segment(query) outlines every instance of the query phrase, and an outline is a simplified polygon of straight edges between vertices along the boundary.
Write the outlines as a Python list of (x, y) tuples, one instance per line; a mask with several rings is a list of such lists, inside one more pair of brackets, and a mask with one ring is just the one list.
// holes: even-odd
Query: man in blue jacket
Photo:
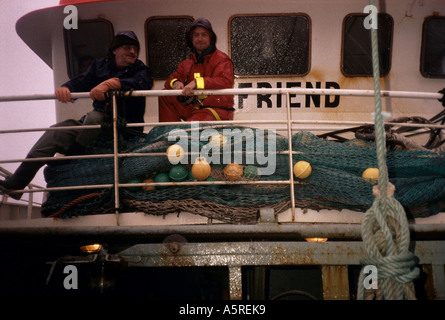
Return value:
[[(90, 96), (93, 101), (93, 111), (88, 113), (79, 120), (70, 119), (57, 123), (54, 127), (90, 125), (101, 124), (112, 119), (112, 108), (110, 100), (105, 95), (110, 90), (148, 90), (152, 88), (153, 83), (149, 69), (138, 57), (140, 46), (137, 36), (131, 31), (119, 31), (111, 43), (107, 57), (95, 59), (85, 72), (56, 89), (55, 94), (59, 101), (65, 103), (74, 101), (71, 97), (71, 92), (90, 92)], [(27, 159), (46, 157), (52, 157), (57, 153), (69, 155), (82, 154), (87, 146), (93, 143), (101, 134), (101, 129), (69, 130), (62, 130), (46, 131), (27, 154)], [(15, 199), (20, 199), (22, 194), (11, 191), (24, 189), (32, 180), (37, 172), (46, 163), (41, 161), (26, 161), (21, 164), (12, 176), (5, 180), (0, 182), (0, 192), (8, 194)], [(145, 97), (125, 98), (125, 104), (118, 100), (118, 105), (125, 106), (119, 109), (119, 116), (129, 123), (144, 123)], [(143, 128), (135, 129), (142, 132)], [(126, 138), (132, 138), (130, 133)]]

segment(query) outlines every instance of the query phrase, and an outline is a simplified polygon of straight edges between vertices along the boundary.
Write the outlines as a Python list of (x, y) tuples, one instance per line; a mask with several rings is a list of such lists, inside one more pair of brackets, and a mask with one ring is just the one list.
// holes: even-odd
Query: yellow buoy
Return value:
[(372, 184), (376, 184), (378, 181), (379, 172), (378, 168), (367, 168), (362, 174), (362, 178), (367, 182)]
[(184, 150), (180, 145), (176, 144), (169, 146), (168, 148), (166, 154), (167, 152), (167, 156), (171, 164), (177, 164), (184, 158), (185, 154)]
[[(142, 189), (145, 191), (155, 190), (155, 186), (142, 186)], [(142, 182), (144, 183), (150, 183), (154, 182), (154, 179), (147, 179)]]
[(303, 179), (307, 178), (312, 173), (312, 169), (311, 164), (305, 161), (298, 161), (294, 166), (293, 171), (296, 178)]
[(191, 170), (192, 172), (193, 177), (198, 180), (203, 180), (207, 179), (210, 175), (211, 171), (211, 168), (207, 161), (205, 157), (198, 157), (193, 165)]
[(227, 143), (227, 137), (225, 136), (221, 133), (219, 133), (219, 134), (211, 136), (209, 140), (209, 144), (212, 146), (219, 146), (221, 147)]
[(231, 163), (226, 166), (224, 170), (224, 174), (226, 178), (232, 181), (235, 181), (240, 180), (243, 174), (243, 167), (240, 165), (235, 163)]

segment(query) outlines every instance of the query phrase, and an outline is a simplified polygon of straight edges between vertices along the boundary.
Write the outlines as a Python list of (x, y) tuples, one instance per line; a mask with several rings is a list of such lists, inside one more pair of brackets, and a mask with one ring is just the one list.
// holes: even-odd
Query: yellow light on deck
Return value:
[(304, 239), (308, 242), (325, 242), (329, 239), (328, 238), (314, 237), (310, 238), (306, 238)]
[(80, 247), (81, 251), (88, 253), (100, 252), (99, 251), (101, 250), (102, 246), (99, 244), (90, 244), (92, 245), (88, 245), (82, 246)]

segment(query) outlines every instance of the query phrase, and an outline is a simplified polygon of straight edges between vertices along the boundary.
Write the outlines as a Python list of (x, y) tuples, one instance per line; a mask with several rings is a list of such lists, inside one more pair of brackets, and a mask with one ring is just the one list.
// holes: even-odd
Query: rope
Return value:
[[(389, 181), (386, 160), (386, 135), (381, 110), (379, 62), (378, 53), (377, 30), (371, 27), (372, 57), (374, 82), (376, 143), (377, 159), (379, 171), (378, 184), (373, 190), (375, 198), (371, 208), (366, 212), (362, 222), (362, 237), (366, 251), (369, 257), (362, 260), (361, 265), (374, 265), (377, 270), (377, 289), (365, 289), (365, 276), (363, 267), (359, 277), (357, 299), (401, 300), (406, 299), (415, 300), (414, 288), (412, 281), (419, 276), (419, 270), (415, 265), (415, 257), (409, 250), (410, 235), (405, 212), (402, 206), (393, 196), (395, 188)], [(370, 4), (374, 6), (374, 0), (370, 0)]]
[(48, 217), (57, 217), (59, 216), (68, 210), (75, 205), (87, 200), (94, 198), (101, 195), (101, 193), (94, 193), (86, 195), (85, 195), (78, 198), (72, 201), (66, 205), (58, 211)]

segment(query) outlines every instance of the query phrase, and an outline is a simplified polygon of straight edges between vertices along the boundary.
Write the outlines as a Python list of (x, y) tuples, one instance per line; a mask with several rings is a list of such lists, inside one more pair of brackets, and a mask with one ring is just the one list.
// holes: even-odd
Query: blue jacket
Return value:
[[(121, 89), (127, 91), (131, 89), (136, 90), (150, 90), (153, 85), (153, 81), (151, 77), (151, 73), (149, 69), (142, 61), (138, 60), (130, 67), (123, 69), (117, 69), (113, 60), (107, 57), (105, 58), (96, 58), (85, 72), (67, 82), (62, 85), (70, 89), (71, 92), (88, 92), (102, 82), (108, 79), (116, 77), (120, 79), (121, 85)], [(133, 97), (129, 98), (117, 98), (119, 115), (125, 119), (129, 123), (140, 123), (144, 122), (145, 104), (145, 97)], [(94, 110), (112, 114), (111, 102), (108, 100), (103, 101), (94, 101), (93, 106)]]

